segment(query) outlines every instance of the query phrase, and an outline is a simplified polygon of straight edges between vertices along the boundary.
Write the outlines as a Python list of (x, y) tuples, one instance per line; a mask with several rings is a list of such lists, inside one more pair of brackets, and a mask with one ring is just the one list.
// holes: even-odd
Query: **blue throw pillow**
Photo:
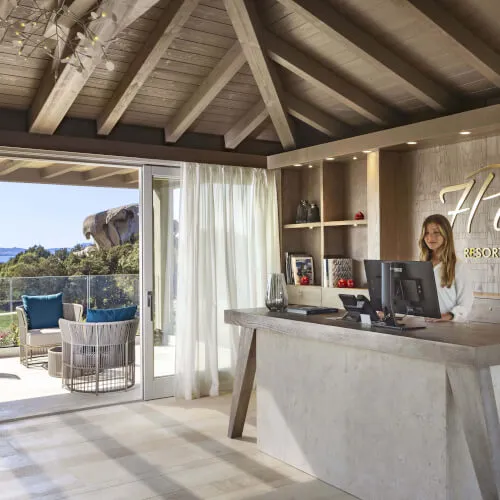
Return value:
[(109, 322), (124, 321), (134, 319), (137, 309), (137, 305), (125, 307), (110, 309), (87, 309), (87, 317), (86, 319), (87, 323), (94, 323)]
[(29, 329), (54, 328), (58, 327), (59, 319), (63, 317), (63, 304), (62, 293), (57, 293), (59, 294), (35, 296), (22, 295), (22, 301), (27, 317)]

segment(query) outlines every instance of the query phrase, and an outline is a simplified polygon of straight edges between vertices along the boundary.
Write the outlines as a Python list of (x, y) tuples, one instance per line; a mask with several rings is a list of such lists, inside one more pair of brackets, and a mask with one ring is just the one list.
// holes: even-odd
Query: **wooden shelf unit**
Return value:
[[(322, 261), (325, 256), (340, 255), (353, 258), (353, 273), (356, 286), (366, 287), (363, 259), (395, 259), (410, 260), (412, 256), (412, 243), (409, 237), (409, 214), (406, 205), (408, 178), (408, 169), (402, 168), (400, 153), (374, 150), (367, 154), (359, 154), (356, 161), (351, 157), (313, 163), (313, 168), (291, 166), (281, 168), (281, 247), (283, 259), (282, 264), (285, 270), (284, 252), (301, 252), (314, 256), (315, 286), (288, 286), (290, 302), (297, 301), (304, 304), (337, 306), (339, 293), (369, 294), (365, 288), (349, 289), (322, 287)], [(310, 224), (295, 224), (297, 206), (302, 199), (317, 203), (320, 209), (321, 222)], [(358, 211), (362, 211), (366, 219), (355, 220), (354, 216)]]

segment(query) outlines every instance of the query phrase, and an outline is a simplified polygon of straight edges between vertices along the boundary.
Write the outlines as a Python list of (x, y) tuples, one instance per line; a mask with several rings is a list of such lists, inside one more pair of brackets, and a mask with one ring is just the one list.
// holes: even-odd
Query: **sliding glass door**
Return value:
[(180, 198), (180, 169), (173, 167), (156, 167), (145, 165), (142, 171), (141, 198), (142, 229), (142, 299), (143, 383), (144, 399), (152, 399), (173, 396), (174, 390), (176, 322), (177, 272)]

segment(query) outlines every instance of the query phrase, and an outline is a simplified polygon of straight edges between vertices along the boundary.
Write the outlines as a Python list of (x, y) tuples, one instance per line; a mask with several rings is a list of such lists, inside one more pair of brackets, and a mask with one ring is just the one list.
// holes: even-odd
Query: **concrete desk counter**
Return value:
[(264, 309), (225, 311), (225, 322), (242, 326), (229, 428), (229, 437), (241, 437), (255, 374), (257, 378), (257, 422), (258, 446), (262, 451), (364, 500), (498, 500), (500, 488), (500, 430), (494, 388), (497, 370), (490, 368), (500, 364), (500, 325), (477, 323), (428, 323), (426, 329), (401, 334), (334, 320), (333, 315), (303, 316), (287, 313), (271, 313)]

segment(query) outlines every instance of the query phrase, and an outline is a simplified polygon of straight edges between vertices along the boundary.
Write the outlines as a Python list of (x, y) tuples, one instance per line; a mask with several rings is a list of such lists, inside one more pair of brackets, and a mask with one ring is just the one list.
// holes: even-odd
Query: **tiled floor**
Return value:
[(230, 395), (187, 402), (165, 399), (152, 402), (140, 402), (0, 424), (0, 499), (7, 499), (148, 499), (195, 500), (199, 499), (310, 500), (356, 500), (351, 496), (257, 451), (254, 406), (253, 401), (242, 441), (226, 439)]

